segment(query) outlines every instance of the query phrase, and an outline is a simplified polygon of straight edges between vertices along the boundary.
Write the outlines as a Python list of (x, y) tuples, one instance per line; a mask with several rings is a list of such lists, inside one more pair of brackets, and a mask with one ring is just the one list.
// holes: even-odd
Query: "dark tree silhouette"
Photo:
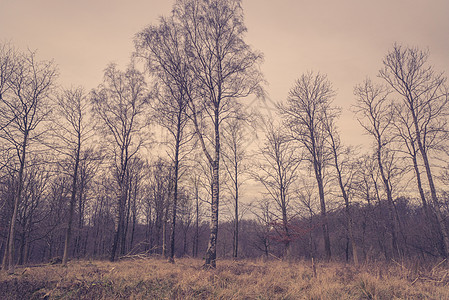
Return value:
[(327, 146), (328, 133), (326, 130), (326, 118), (334, 115), (334, 108), (330, 106), (335, 93), (330, 82), (325, 75), (309, 73), (303, 74), (290, 91), (286, 104), (279, 107), (281, 112), (285, 119), (286, 127), (290, 129), (291, 137), (299, 142), (307, 154), (305, 159), (309, 161), (313, 168), (319, 192), (322, 222), (322, 226), (326, 259), (331, 260), (331, 249), (326, 208), (324, 185), (325, 168), (332, 156)]
[(414, 141), (417, 145), (423, 162), (427, 177), (432, 201), (443, 242), (444, 252), (445, 257), (449, 257), (449, 235), (441, 211), (441, 204), (438, 198), (429, 156), (429, 151), (435, 142), (435, 134), (440, 135), (438, 142), (447, 139), (447, 131), (446, 120), (448, 112), (449, 94), (445, 84), (446, 80), (442, 73), (436, 73), (431, 66), (427, 64), (429, 53), (415, 48), (403, 47), (399, 45), (395, 44), (393, 48), (386, 56), (383, 62), (384, 68), (380, 70), (379, 74), (395, 91), (400, 96), (403, 103), (410, 114), (413, 127)]
[(124, 254), (125, 246), (124, 242), (125, 232), (125, 210), (128, 197), (128, 190), (127, 173), (130, 160), (139, 150), (145, 141), (142, 132), (147, 123), (145, 119), (145, 111), (149, 102), (148, 91), (143, 75), (135, 68), (131, 65), (125, 72), (119, 71), (113, 63), (106, 68), (104, 78), (104, 83), (91, 93), (91, 100), (95, 114), (101, 119), (103, 131), (109, 139), (109, 145), (111, 148), (111, 156), (115, 171), (114, 177), (116, 178), (119, 189), (117, 203), (117, 213), (116, 228), (110, 258), (111, 261), (116, 260), (117, 250), (120, 243), (121, 246), (120, 254)]
[(2, 95), (0, 112), (1, 124), (6, 124), (0, 127), (2, 129), (0, 137), (6, 141), (15, 151), (19, 162), (19, 169), (17, 170), (16, 189), (14, 195), (14, 208), (9, 227), (7, 254), (8, 259), (3, 261), (3, 269), (8, 268), (8, 273), (14, 273), (15, 269), (14, 257), (15, 229), (17, 215), (22, 195), (24, 179), (24, 175), (28, 160), (28, 156), (31, 144), (36, 142), (40, 138), (45, 131), (41, 125), (47, 120), (50, 112), (49, 103), (57, 75), (57, 71), (52, 61), (37, 61), (35, 52), (17, 54), (14, 69), (5, 82), (8, 87), (7, 95)]
[(301, 161), (301, 155), (293, 142), (286, 133), (286, 128), (282, 126), (278, 126), (268, 123), (266, 130), (266, 140), (263, 147), (260, 150), (260, 157), (256, 163), (256, 170), (254, 170), (253, 177), (264, 186), (267, 198), (275, 202), (279, 214), (271, 213), (276, 216), (281, 223), (281, 232), (279, 232), (280, 240), (285, 244), (285, 251), (284, 256), (287, 257), (291, 256), (291, 248), (292, 234), (290, 229), (293, 212), (293, 197), (295, 184), (299, 176), (299, 168)]

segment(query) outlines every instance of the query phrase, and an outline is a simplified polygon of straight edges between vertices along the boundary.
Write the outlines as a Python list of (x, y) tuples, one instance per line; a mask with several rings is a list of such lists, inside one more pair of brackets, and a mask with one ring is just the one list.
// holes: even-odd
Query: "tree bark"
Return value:
[(324, 245), (326, 258), (327, 261), (330, 261), (331, 257), (331, 247), (329, 233), (325, 199), (322, 169), (322, 163), (324, 162), (318, 160), (318, 156), (316, 144), (315, 133), (311, 131), (310, 134), (310, 138), (312, 146), (313, 165), (319, 192), (321, 213), (322, 225), (322, 229), (324, 241)]
[(316, 172), (320, 201), (321, 212), (322, 224), (322, 228), (324, 241), (325, 253), (327, 262), (328, 261), (330, 261), (331, 257), (331, 247), (329, 234), (328, 223), (324, 193), (324, 189), (323, 182), (321, 176), (318, 176), (318, 172)]
[(6, 238), (6, 242), (4, 246), (4, 252), (2, 262), (2, 270), (6, 270), (8, 267), (8, 263), (9, 241), (9, 235), (10, 225), (8, 228), (8, 234)]
[(385, 174), (383, 163), (381, 157), (381, 151), (382, 147), (380, 138), (379, 137), (378, 142), (377, 157), (378, 165), (383, 184), (387, 195), (387, 203), (389, 215), (388, 222), (388, 227), (390, 231), (392, 238), (392, 243), (393, 257), (395, 251), (399, 251), (397, 240), (395, 217), (393, 202), (392, 194), (389, 181)]
[(234, 227), (233, 246), (233, 257), (236, 258), (238, 257), (238, 252), (239, 232), (239, 218), (238, 199), (238, 192), (237, 169), (235, 173), (236, 178), (235, 183), (235, 205), (234, 218), (235, 218), (234, 223)]
[(198, 256), (199, 238), (199, 201), (198, 182), (195, 182), (195, 192), (196, 206), (196, 210), (195, 229), (194, 246), (193, 257), (197, 257)]
[(67, 264), (70, 241), (72, 233), (72, 225), (75, 206), (77, 191), (77, 185), (78, 171), (80, 156), (80, 148), (81, 138), (82, 137), (78, 136), (78, 143), (76, 151), (75, 163), (74, 167), (72, 183), (72, 189), (70, 202), (69, 213), (69, 217), (65, 237), (65, 242), (63, 255), (62, 264), (64, 266)]
[(205, 267), (209, 267), (216, 268), (216, 244), (218, 232), (218, 219), (219, 197), (219, 170), (218, 163), (216, 159), (213, 166), (213, 172), (212, 195), (211, 211), (210, 230), (210, 234), (208, 246), (206, 253), (205, 262)]
[[(345, 202), (345, 212), (347, 220), (347, 226), (349, 241), (347, 241), (351, 244), (353, 255), (353, 261), (355, 265), (358, 265), (358, 259), (357, 246), (355, 242), (353, 231), (353, 222), (350, 210), (349, 198), (343, 183), (341, 170), (339, 166), (337, 150), (336, 152), (335, 145), (333, 141), (333, 137), (331, 136), (335, 167), (337, 172), (338, 181), (343, 198)], [(349, 257), (349, 251), (347, 251), (347, 260)]]
[(8, 274), (14, 274), (15, 270), (14, 254), (15, 254), (14, 248), (15, 240), (15, 226), (18, 212), (18, 208), (21, 198), (23, 182), (23, 176), (25, 165), (27, 142), (28, 144), (28, 133), (29, 132), (25, 131), (23, 141), (21, 147), (21, 152), (22, 151), (20, 159), (20, 164), (17, 183), (17, 188), (14, 199), (14, 208), (13, 213), (11, 218), (9, 235), (8, 242)]
[(122, 234), (124, 222), (124, 206), (123, 201), (124, 195), (125, 193), (124, 188), (122, 185), (118, 205), (119, 207), (117, 215), (116, 228), (114, 235), (112, 248), (111, 251), (110, 260), (111, 262), (115, 261), (119, 244), (123, 233)]
[[(172, 222), (170, 238), (170, 249), (169, 262), (174, 263), (175, 245), (176, 221), (177, 213), (178, 191), (178, 185), (179, 163), (179, 152), (180, 148), (181, 130), (181, 116), (182, 115), (178, 114), (177, 130), (176, 135), (175, 147), (174, 168), (174, 182), (173, 201), (172, 218)], [(179, 112), (182, 113), (182, 111)]]
[(218, 107), (215, 110), (215, 118), (214, 122), (215, 132), (215, 155), (214, 160), (212, 165), (213, 169), (212, 188), (211, 216), (210, 225), (210, 234), (208, 246), (206, 253), (205, 260), (205, 267), (209, 267), (216, 268), (216, 244), (218, 233), (218, 224), (219, 202), (219, 170), (220, 148), (219, 115)]
[(416, 122), (415, 124), (418, 144), (424, 163), (428, 180), (429, 186), (431, 193), (432, 201), (434, 205), (435, 212), (437, 219), (441, 231), (444, 247), (444, 255), (446, 258), (449, 257), (449, 238), (445, 222), (441, 213), (439, 201), (436, 193), (436, 189), (434, 183), (428, 158), (426, 150), (423, 145), (421, 141), (418, 128)]

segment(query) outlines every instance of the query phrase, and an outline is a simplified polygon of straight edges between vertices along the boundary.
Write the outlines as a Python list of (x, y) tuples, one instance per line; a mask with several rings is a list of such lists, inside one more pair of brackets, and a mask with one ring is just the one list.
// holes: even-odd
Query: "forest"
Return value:
[[(430, 52), (417, 46), (394, 44), (383, 58), (376, 78), (362, 78), (354, 88), (351, 111), (369, 142), (363, 145), (344, 145), (338, 125), (343, 110), (333, 103), (338, 91), (324, 73), (297, 69), (298, 78), (291, 86), (287, 99), (269, 101), (265, 91), (267, 83), (261, 70), (264, 54), (245, 42), (244, 14), (240, 0), (176, 0), (172, 12), (136, 33), (134, 39), (135, 50), (128, 66), (123, 71), (114, 63), (105, 66), (103, 81), (92, 91), (81, 86), (61, 87), (57, 62), (39, 59), (39, 51), (18, 49), (9, 42), (0, 43), (0, 257), (3, 269), (13, 275), (17, 266), (58, 261), (64, 265), (71, 260), (91, 258), (114, 261), (127, 257), (158, 256), (172, 262), (181, 257), (202, 258), (206, 267), (217, 268), (217, 260), (224, 258), (306, 259), (326, 262), (343, 261), (356, 265), (368, 262), (443, 259), (449, 257), (449, 196), (448, 133), (449, 93), (445, 74), (429, 62)], [(261, 103), (272, 108), (269, 113), (261, 109)]]

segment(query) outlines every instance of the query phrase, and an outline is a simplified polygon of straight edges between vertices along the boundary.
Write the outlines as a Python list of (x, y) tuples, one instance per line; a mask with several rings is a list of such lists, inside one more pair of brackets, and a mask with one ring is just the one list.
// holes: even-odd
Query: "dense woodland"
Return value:
[(38, 52), (19, 50), (7, 42), (0, 45), (0, 251), (3, 269), (13, 273), (16, 265), (51, 261), (59, 257), (65, 265), (70, 258), (106, 258), (112, 261), (131, 255), (162, 255), (171, 261), (183, 256), (204, 257), (206, 266), (215, 267), (217, 257), (243, 258), (268, 257), (351, 261), (355, 264), (367, 261), (445, 257), (449, 255), (448, 137), (448, 94), (446, 76), (428, 62), (430, 52), (395, 43), (384, 57), (377, 78), (363, 79), (354, 88), (352, 111), (370, 140), (370, 144), (353, 146), (342, 143), (338, 126), (341, 109), (334, 104), (336, 89), (324, 73), (298, 71), (298, 80), (293, 83), (288, 98), (274, 104), (275, 113), (267, 114), (259, 110), (252, 100), (265, 101), (265, 82), (261, 69), (263, 54), (245, 43), (244, 14), (239, 0), (176, 0), (172, 13), (135, 34), (135, 54), (125, 71), (113, 64), (106, 66), (103, 81), (91, 92), (82, 87), (60, 87), (56, 62), (39, 60)]

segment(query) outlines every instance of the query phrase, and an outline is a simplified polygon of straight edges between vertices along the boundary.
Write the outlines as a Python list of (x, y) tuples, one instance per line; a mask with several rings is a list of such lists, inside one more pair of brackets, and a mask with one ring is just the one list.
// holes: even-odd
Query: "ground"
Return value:
[(358, 267), (348, 264), (334, 262), (328, 263), (314, 263), (316, 274), (314, 274), (311, 261), (218, 260), (216, 269), (203, 269), (201, 260), (185, 258), (176, 260), (175, 264), (168, 263), (165, 259), (155, 258), (132, 258), (112, 263), (105, 261), (72, 261), (65, 267), (58, 265), (40, 265), (17, 268), (13, 276), (0, 271), (0, 299), (7, 299), (449, 299), (449, 265), (447, 261), (423, 264), (415, 262), (409, 264), (396, 262), (364, 264)]

